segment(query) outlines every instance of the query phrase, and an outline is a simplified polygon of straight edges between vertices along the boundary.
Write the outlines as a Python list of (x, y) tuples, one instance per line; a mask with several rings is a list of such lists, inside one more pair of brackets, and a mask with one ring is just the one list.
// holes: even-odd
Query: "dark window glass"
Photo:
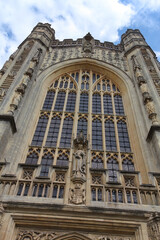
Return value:
[(117, 172), (119, 168), (118, 162), (114, 159), (109, 159), (107, 162), (107, 166), (109, 178), (110, 183), (111, 182), (117, 182)]
[(96, 201), (96, 189), (94, 188), (92, 188), (92, 201)]
[(54, 185), (53, 191), (52, 198), (57, 198), (58, 186), (56, 185)]
[(87, 120), (84, 118), (80, 118), (78, 121), (77, 134), (77, 136), (79, 132), (82, 131), (83, 131), (84, 136), (87, 137)]
[(104, 96), (103, 94), (103, 98), (104, 110), (104, 114), (113, 114), (112, 100), (111, 95), (105, 94)]
[(24, 194), (22, 195), (27, 196), (28, 195), (28, 191), (29, 191), (30, 184), (26, 184), (24, 192)]
[(117, 202), (117, 199), (116, 190), (112, 190), (112, 202)]
[(127, 201), (129, 203), (131, 203), (131, 195), (130, 191), (126, 191)]
[(119, 95), (115, 95), (114, 98), (115, 107), (116, 115), (124, 115), (124, 110), (123, 106), (122, 97)]
[(73, 119), (71, 117), (67, 117), (64, 119), (62, 132), (61, 136), (60, 147), (63, 147), (61, 148), (65, 147), (68, 148), (66, 147), (70, 147), (71, 143), (72, 132), (73, 124)]
[(64, 85), (64, 88), (67, 88), (68, 84), (68, 81), (66, 81)]
[(47, 185), (45, 186), (44, 197), (47, 197), (48, 193), (49, 185)]
[(128, 171), (135, 171), (134, 165), (132, 161), (128, 159), (124, 159), (126, 160), (123, 160), (122, 164), (123, 170)]
[(115, 151), (117, 150), (116, 143), (115, 130), (114, 126), (114, 122), (110, 121), (112, 120), (107, 120), (105, 123), (105, 135), (106, 147), (107, 151)]
[(56, 103), (55, 104), (54, 111), (63, 111), (64, 104), (65, 98), (65, 94), (66, 96), (65, 92), (62, 92), (60, 91), (57, 96)]
[(17, 194), (19, 196), (20, 196), (22, 192), (24, 184), (22, 183), (19, 184), (19, 188)]
[(39, 186), (38, 193), (38, 197), (42, 197), (43, 190), (44, 186), (44, 184), (40, 184)]
[(79, 74), (77, 71), (76, 76), (76, 80), (78, 83)]
[(49, 168), (53, 163), (53, 156), (49, 153), (47, 154), (45, 154), (42, 158), (41, 165), (41, 169), (40, 176), (43, 176), (48, 177), (49, 169)]
[(116, 88), (114, 84), (112, 85), (113, 91), (116, 91)]
[(74, 112), (75, 108), (76, 98), (76, 93), (74, 92), (70, 92), (68, 95), (67, 103), (66, 110), (68, 112)]
[(82, 93), (80, 96), (80, 101), (79, 112), (85, 113), (83, 112), (88, 113), (88, 94), (86, 93)]
[(34, 164), (32, 165), (37, 164), (38, 158), (39, 157), (37, 153), (33, 152), (32, 152), (27, 156), (26, 160), (26, 164)]
[(129, 139), (127, 128), (127, 126), (125, 122), (121, 121), (120, 120), (117, 124), (118, 128), (119, 141), (120, 147), (120, 151), (123, 152), (131, 152), (131, 149)]
[(137, 195), (136, 191), (133, 191), (132, 193), (133, 199), (133, 201), (136, 205), (138, 203), (137, 196)]
[(103, 163), (103, 161), (100, 157), (96, 156), (95, 156), (92, 161), (92, 168), (95, 169), (103, 169), (104, 168)]
[(54, 116), (51, 121), (48, 134), (47, 136), (46, 145), (48, 147), (56, 147), (58, 135), (59, 133), (60, 122), (61, 120), (59, 116)]
[(63, 81), (61, 81), (59, 87), (62, 88), (63, 86)]
[(121, 203), (123, 203), (123, 194), (122, 190), (118, 190), (118, 201)]
[(41, 146), (43, 141), (44, 136), (46, 129), (48, 121), (48, 116), (44, 115), (43, 115), (41, 116), (40, 116), (37, 126), (33, 139), (31, 145), (37, 146)]
[(34, 184), (32, 196), (34, 196), (32, 197), (36, 196), (37, 191), (38, 187), (38, 185), (36, 184)]
[(103, 145), (102, 140), (102, 124), (100, 120), (98, 119), (94, 119), (92, 122), (92, 149), (97, 150), (102, 150)]
[(100, 187), (98, 190), (98, 201), (102, 201), (102, 189)]
[(95, 113), (101, 113), (101, 98), (100, 94), (96, 93), (94, 95), (93, 93), (92, 100), (92, 112)]
[(62, 198), (63, 198), (64, 190), (64, 186), (60, 186), (59, 192), (59, 196), (57, 197)]
[(58, 80), (56, 80), (54, 85), (55, 89), (58, 85)]
[(62, 154), (58, 156), (57, 160), (57, 164), (56, 165), (61, 167), (65, 167), (68, 166), (68, 162), (69, 160), (67, 155), (63, 154)]
[(43, 107), (42, 109), (45, 110), (51, 110), (54, 98), (55, 94), (56, 93), (52, 91), (48, 91), (47, 94), (47, 95), (44, 102)]

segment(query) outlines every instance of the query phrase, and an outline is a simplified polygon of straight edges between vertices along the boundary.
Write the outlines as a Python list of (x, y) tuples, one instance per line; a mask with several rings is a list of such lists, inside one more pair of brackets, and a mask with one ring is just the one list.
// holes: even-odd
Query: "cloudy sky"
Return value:
[(156, 53), (160, 61), (160, 0), (0, 0), (0, 69), (3, 64), (8, 58), (17, 48), (20, 43), (27, 37), (35, 25), (39, 22), (49, 22), (56, 31), (56, 38), (62, 40), (66, 38), (71, 38), (75, 39), (83, 37), (86, 33), (90, 32), (95, 39), (99, 39), (101, 41), (110, 41), (116, 44), (120, 43), (120, 36), (129, 28), (135, 29), (136, 28), (140, 29), (147, 42)]

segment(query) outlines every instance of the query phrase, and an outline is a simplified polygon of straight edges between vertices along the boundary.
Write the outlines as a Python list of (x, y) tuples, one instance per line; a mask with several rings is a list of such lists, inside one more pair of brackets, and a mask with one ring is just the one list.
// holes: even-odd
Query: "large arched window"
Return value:
[[(89, 159), (91, 169), (107, 169), (110, 182), (118, 182), (117, 171), (125, 169), (129, 171), (134, 170), (133, 160), (134, 160), (131, 148), (127, 126), (127, 118), (125, 114), (125, 110), (123, 104), (123, 97), (116, 83), (102, 74), (83, 69), (78, 71), (66, 73), (53, 80), (53, 82), (48, 90), (40, 111), (39, 119), (37, 119), (37, 125), (35, 129), (25, 164), (40, 164), (41, 168), (40, 175), (44, 177), (49, 177), (49, 174), (54, 167), (55, 166), (62, 168), (69, 166), (69, 162), (72, 158), (71, 151), (73, 140), (80, 131), (83, 131), (84, 135), (89, 141), (90, 146), (89, 150), (91, 159)], [(132, 164), (124, 160), (127, 153), (132, 157)], [(115, 156), (113, 161), (111, 156)]]

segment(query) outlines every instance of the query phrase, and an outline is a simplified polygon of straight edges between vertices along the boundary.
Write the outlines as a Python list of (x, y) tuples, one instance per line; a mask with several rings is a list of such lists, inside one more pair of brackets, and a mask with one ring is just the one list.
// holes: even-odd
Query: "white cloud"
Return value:
[(159, 61), (160, 61), (160, 51), (155, 51), (155, 53)]
[[(94, 37), (101, 40), (114, 41), (118, 41), (118, 29), (122, 28), (129, 25), (132, 18), (135, 13), (130, 4), (126, 5), (122, 4), (119, 0), (82, 0), (39, 0), (41, 1), (33, 0), (6, 0), (0, 2), (0, 67), (4, 62), (16, 48), (29, 34), (35, 25), (39, 22), (48, 22), (52, 23), (52, 27), (56, 30), (56, 37), (60, 39), (69, 38), (77, 39), (84, 36), (87, 32), (91, 32)], [(15, 39), (10, 38), (4, 30), (2, 32), (2, 24), (7, 24), (10, 28), (15, 37)]]

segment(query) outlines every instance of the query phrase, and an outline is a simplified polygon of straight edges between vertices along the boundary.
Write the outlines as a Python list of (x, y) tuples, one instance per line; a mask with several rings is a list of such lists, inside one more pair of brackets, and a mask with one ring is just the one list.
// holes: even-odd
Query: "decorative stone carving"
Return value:
[(82, 131), (78, 134), (77, 138), (74, 141), (74, 148), (75, 150), (73, 154), (73, 161), (72, 174), (74, 178), (85, 178), (86, 172), (86, 155), (85, 151), (88, 143), (84, 136)]
[(151, 218), (148, 224), (148, 230), (149, 240), (159, 240), (160, 238), (160, 215), (157, 213), (155, 213), (155, 215), (154, 213), (152, 217), (151, 215)]
[(3, 88), (1, 88), (0, 91), (0, 97), (4, 97), (6, 95), (7, 89)]
[(10, 107), (8, 111), (9, 113), (14, 114), (14, 112), (18, 107), (19, 104), (22, 98), (22, 92), (18, 92), (16, 91), (11, 102)]
[(73, 143), (74, 147), (73, 159), (72, 170), (72, 176), (71, 180), (73, 184), (73, 186), (70, 190), (69, 202), (75, 204), (84, 204), (85, 202), (85, 186), (84, 184), (86, 180), (86, 154), (88, 143), (88, 142), (85, 138), (82, 131), (81, 131), (76, 138)]
[(78, 150), (72, 155), (74, 155), (73, 162), (73, 176), (82, 177), (84, 177), (86, 173), (86, 157), (85, 152), (80, 148), (82, 147), (83, 149), (83, 146), (80, 145)]
[(125, 185), (128, 187), (135, 187), (135, 178), (131, 176), (125, 176), (124, 179), (125, 181)]
[(32, 60), (32, 61), (36, 61), (38, 63), (41, 55), (42, 53), (42, 49), (40, 47), (36, 52)]
[(159, 124), (158, 120), (157, 119), (157, 115), (155, 109), (155, 108), (152, 97), (150, 96), (147, 84), (145, 80), (144, 79), (141, 67), (137, 60), (135, 55), (134, 54), (131, 58), (132, 60), (134, 73), (137, 80), (143, 97), (143, 101), (146, 107), (146, 111), (147, 111), (149, 119), (151, 119), (153, 125), (155, 125)]
[(56, 233), (52, 232), (46, 233), (48, 232), (44, 232), (30, 231), (22, 231), (18, 234), (18, 238), (17, 236), (16, 240), (53, 240), (57, 235)]
[(75, 204), (84, 204), (85, 202), (85, 189), (83, 189), (83, 187), (81, 183), (75, 183), (75, 185), (74, 189), (70, 189), (70, 193), (69, 202)]
[(93, 38), (89, 32), (83, 39), (83, 45), (82, 46), (84, 54), (83, 56), (86, 57), (91, 57), (92, 52), (93, 48)]
[(22, 178), (26, 180), (28, 180), (32, 179), (33, 174), (34, 170), (35, 169), (24, 169), (23, 172), (23, 174)]

